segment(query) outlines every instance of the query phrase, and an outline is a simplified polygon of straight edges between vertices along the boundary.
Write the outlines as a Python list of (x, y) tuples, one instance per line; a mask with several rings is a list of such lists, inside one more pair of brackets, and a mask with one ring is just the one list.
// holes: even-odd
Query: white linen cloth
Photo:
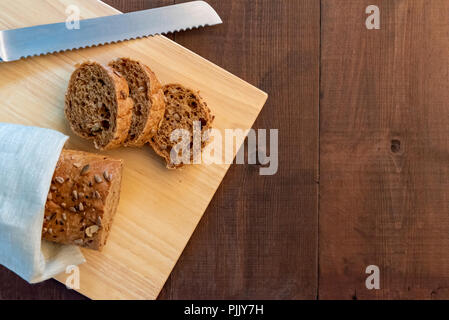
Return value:
[(68, 266), (81, 264), (85, 261), (80, 249), (75, 246), (64, 246), (41, 240), (45, 205), (53, 174), (62, 149), (68, 137), (53, 130), (2, 123), (0, 123), (0, 263), (30, 283), (35, 283), (43, 281), (65, 271)]

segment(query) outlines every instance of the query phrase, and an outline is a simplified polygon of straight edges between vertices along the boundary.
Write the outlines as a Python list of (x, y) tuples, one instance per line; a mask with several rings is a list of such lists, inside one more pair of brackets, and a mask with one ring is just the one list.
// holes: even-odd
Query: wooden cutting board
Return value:
[[(191, 166), (181, 171), (167, 171), (161, 159), (148, 147), (141, 149), (121, 149), (104, 154), (124, 159), (125, 165), (121, 201), (107, 247), (100, 253), (83, 249), (87, 262), (80, 267), (80, 293), (94, 299), (156, 299), (228, 169), (229, 165), (203, 165)], [(136, 58), (149, 65), (155, 72), (163, 83), (178, 82), (199, 89), (216, 116), (215, 127), (224, 133), (224, 129), (240, 128), (246, 130), (252, 127), (267, 98), (265, 93), (202, 58), (163, 36), (149, 38), (29, 59), (10, 63), (0, 63), (0, 121), (55, 129), (70, 136), (69, 147), (85, 151), (96, 152), (90, 144), (74, 136), (68, 127), (63, 115), (64, 95), (69, 78), (76, 64), (89, 59), (104, 63), (121, 56)], [(100, 1), (64, 0), (16, 0), (0, 2), (0, 29), (9, 29), (47, 23), (62, 22), (66, 20), (65, 10), (68, 5), (78, 5), (83, 19), (120, 13)], [(56, 277), (60, 281), (65, 282), (66, 274)], [(240, 146), (243, 141), (239, 138), (235, 145)]]

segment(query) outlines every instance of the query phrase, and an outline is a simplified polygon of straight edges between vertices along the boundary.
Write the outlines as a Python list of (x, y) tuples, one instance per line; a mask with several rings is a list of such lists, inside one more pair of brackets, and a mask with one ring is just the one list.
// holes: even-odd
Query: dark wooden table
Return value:
[[(160, 295), (160, 299), (368, 299), (387, 298), (424, 299), (449, 298), (449, 18), (449, 2), (445, 0), (282, 0), (209, 0), (223, 18), (224, 25), (173, 35), (174, 40), (269, 93), (270, 97), (254, 128), (279, 128), (279, 172), (276, 176), (259, 177), (257, 165), (238, 165), (231, 168)], [(83, 297), (53, 280), (32, 287), (7, 270), (0, 269), (0, 299), (79, 299)], [(123, 12), (179, 3), (175, 0), (106, 0), (110, 4)], [(381, 30), (367, 30), (365, 8), (375, 3), (381, 11)], [(380, 268), (380, 290), (367, 290), (365, 268), (374, 264)]]

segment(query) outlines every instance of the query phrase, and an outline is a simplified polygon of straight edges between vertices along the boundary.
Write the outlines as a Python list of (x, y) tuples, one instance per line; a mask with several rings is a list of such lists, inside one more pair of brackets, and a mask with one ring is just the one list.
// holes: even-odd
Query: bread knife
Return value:
[(30, 57), (89, 47), (150, 36), (221, 24), (222, 20), (212, 7), (204, 1), (194, 1), (186, 3), (128, 13), (83, 20), (79, 20), (79, 28), (69, 28), (66, 22), (0, 31), (0, 62), (8, 62)]

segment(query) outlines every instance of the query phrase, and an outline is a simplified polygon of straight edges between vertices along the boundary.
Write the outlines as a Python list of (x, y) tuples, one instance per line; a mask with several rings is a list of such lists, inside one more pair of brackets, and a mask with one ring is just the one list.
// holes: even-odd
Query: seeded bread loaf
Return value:
[[(196, 121), (201, 124), (201, 136), (210, 129), (214, 118), (206, 103), (201, 97), (198, 92), (196, 92), (179, 84), (168, 84), (163, 87), (166, 103), (166, 109), (163, 120), (156, 135), (151, 139), (150, 144), (156, 153), (165, 159), (168, 169), (174, 169), (182, 167), (184, 163), (175, 164), (170, 155), (172, 149), (177, 142), (171, 142), (171, 135), (174, 130), (183, 129), (190, 134), (190, 141), (193, 141), (193, 136), (194, 122)], [(208, 144), (202, 139), (201, 150)], [(193, 160), (193, 150), (191, 150), (191, 160)]]
[(119, 201), (122, 171), (122, 161), (88, 153), (68, 150), (63, 150), (56, 167), (45, 207), (44, 223), (41, 237), (46, 240), (63, 244), (72, 244), (100, 251), (106, 243)]
[(74, 72), (71, 77), (65, 99), (65, 114), (71, 128), (75, 133), (83, 138), (93, 140), (96, 148), (104, 150), (116, 148), (122, 145), (128, 135), (130, 128), (132, 117), (133, 101), (129, 96), (129, 88), (125, 78), (108, 66), (103, 66), (94, 62), (86, 62), (79, 66)]
[(120, 58), (110, 63), (109, 66), (122, 75), (127, 80), (130, 92), (130, 97), (134, 100), (134, 105), (131, 125), (129, 133), (125, 141), (126, 146), (140, 147), (146, 144), (156, 134), (165, 111), (165, 102), (161, 84), (154, 73), (145, 65), (137, 61), (126, 58)]

